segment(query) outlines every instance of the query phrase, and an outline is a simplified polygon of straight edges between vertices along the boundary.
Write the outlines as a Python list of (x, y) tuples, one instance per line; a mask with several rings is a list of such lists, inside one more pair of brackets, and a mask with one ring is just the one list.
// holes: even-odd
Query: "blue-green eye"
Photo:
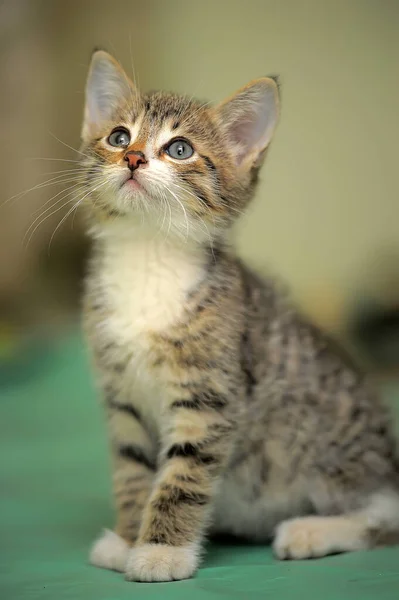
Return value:
[(129, 144), (131, 139), (130, 134), (125, 128), (118, 128), (113, 130), (108, 138), (108, 142), (111, 146), (118, 147), (126, 148)]
[(165, 149), (168, 155), (175, 159), (182, 160), (190, 158), (193, 155), (194, 151), (193, 147), (186, 141), (182, 139), (177, 139), (168, 145)]

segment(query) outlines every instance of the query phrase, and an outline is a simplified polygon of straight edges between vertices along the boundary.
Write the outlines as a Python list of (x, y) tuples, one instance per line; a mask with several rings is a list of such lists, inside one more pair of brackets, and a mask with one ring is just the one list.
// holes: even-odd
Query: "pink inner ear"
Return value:
[(245, 161), (247, 157), (252, 160), (257, 158), (269, 144), (278, 116), (278, 104), (275, 85), (268, 80), (262, 80), (240, 92), (223, 106), (226, 118), (226, 130), (232, 142), (235, 146), (234, 150), (238, 163)]
[(245, 120), (240, 120), (237, 124), (233, 126), (233, 130), (232, 132), (234, 140), (239, 145), (238, 158), (239, 162), (244, 159), (246, 154), (250, 153), (256, 145), (259, 136), (256, 135), (257, 131), (257, 123), (256, 116), (254, 113), (250, 119), (249, 115)]
[(83, 129), (86, 136), (89, 131), (91, 136), (100, 128), (112, 118), (116, 107), (123, 104), (127, 99), (132, 97), (132, 89), (129, 81), (126, 75), (110, 56), (101, 51), (94, 54), (86, 86), (86, 98), (85, 121)]

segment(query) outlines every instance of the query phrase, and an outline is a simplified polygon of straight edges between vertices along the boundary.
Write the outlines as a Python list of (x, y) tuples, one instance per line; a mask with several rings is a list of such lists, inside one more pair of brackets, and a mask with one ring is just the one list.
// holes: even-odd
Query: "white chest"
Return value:
[(131, 240), (122, 238), (108, 241), (105, 248), (101, 277), (102, 292), (106, 298), (107, 305), (115, 334), (120, 340), (137, 341), (137, 337), (153, 332), (161, 332), (179, 322), (183, 316), (188, 292), (196, 285), (203, 276), (204, 270), (204, 261), (200, 253), (184, 246), (174, 246), (158, 240)]
[(99, 275), (100, 292), (106, 306), (106, 318), (100, 323), (100, 328), (108, 340), (113, 341), (124, 355), (131, 357), (124, 375), (124, 386), (128, 400), (154, 421), (158, 420), (162, 407), (162, 383), (156, 380), (154, 370), (151, 364), (151, 345), (153, 341), (150, 333), (161, 333), (176, 324), (182, 321), (185, 311), (187, 295), (198, 283), (204, 275), (204, 257), (196, 250), (183, 246), (173, 246), (159, 240), (131, 240), (123, 237), (119, 239), (106, 239), (101, 269)]

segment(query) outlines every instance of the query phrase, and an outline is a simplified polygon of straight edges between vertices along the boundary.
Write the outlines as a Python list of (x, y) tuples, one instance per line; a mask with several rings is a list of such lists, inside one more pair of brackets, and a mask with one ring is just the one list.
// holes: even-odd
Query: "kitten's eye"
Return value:
[(175, 159), (182, 160), (190, 158), (193, 154), (194, 150), (188, 142), (184, 140), (175, 140), (164, 149), (168, 155)]
[(122, 128), (117, 128), (112, 132), (108, 138), (108, 142), (111, 146), (118, 147), (126, 148), (129, 144), (131, 138), (129, 133), (126, 129)]

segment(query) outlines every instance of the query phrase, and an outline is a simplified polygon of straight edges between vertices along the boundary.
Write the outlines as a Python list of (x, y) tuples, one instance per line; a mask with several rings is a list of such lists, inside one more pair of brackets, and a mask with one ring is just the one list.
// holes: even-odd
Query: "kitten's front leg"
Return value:
[(167, 419), (168, 426), (163, 439), (162, 466), (152, 493), (143, 515), (143, 519), (136, 545), (129, 553), (125, 571), (127, 579), (139, 581), (168, 581), (190, 578), (198, 568), (201, 538), (206, 527), (216, 483), (223, 467), (230, 454), (232, 443), (233, 422), (225, 417), (228, 397), (209, 386), (197, 394), (192, 393), (183, 399), (175, 397), (169, 404)]
[(113, 488), (117, 519), (114, 533), (106, 529), (94, 544), (90, 554), (90, 562), (96, 566), (119, 571), (124, 571), (129, 549), (138, 536), (143, 510), (151, 492), (156, 468), (151, 440), (141, 422), (139, 413), (135, 410), (131, 404), (125, 404), (112, 398), (106, 398), (106, 405), (108, 416), (108, 426), (111, 446), (113, 469)]

